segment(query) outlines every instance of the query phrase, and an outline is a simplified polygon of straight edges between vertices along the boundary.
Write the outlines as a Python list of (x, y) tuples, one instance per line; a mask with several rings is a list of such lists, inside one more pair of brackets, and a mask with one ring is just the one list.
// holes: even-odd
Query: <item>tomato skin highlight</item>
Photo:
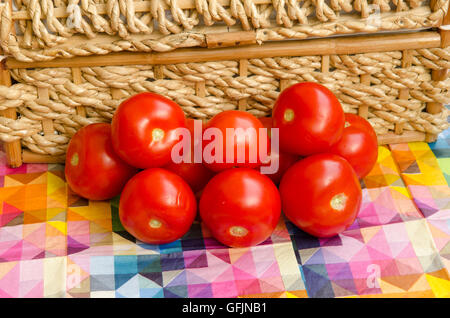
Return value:
[[(254, 116), (248, 112), (236, 110), (230, 110), (219, 113), (209, 120), (206, 126), (205, 131), (205, 135), (211, 127), (219, 130), (223, 137), (223, 147), (217, 149), (216, 157), (221, 158), (221, 162), (209, 162), (205, 160), (205, 166), (210, 169), (216, 172), (222, 171), (233, 167), (254, 168), (261, 166), (261, 162), (259, 144), (260, 146), (259, 129), (264, 128), (261, 122)], [(230, 140), (228, 140), (226, 132), (228, 128), (236, 129), (241, 128), (245, 130), (248, 129), (255, 129), (256, 135), (245, 139), (245, 141), (239, 140), (236, 136), (234, 139), (234, 143)], [(239, 147), (244, 147), (245, 151), (245, 158), (244, 162), (239, 162), (238, 153)], [(255, 162), (251, 162), (250, 157), (250, 149), (256, 146), (256, 158)], [(233, 151), (234, 155), (230, 163), (228, 162), (226, 157), (227, 149)], [(205, 149), (210, 143), (214, 141), (214, 136), (212, 140), (203, 140), (203, 151), (205, 155)], [(265, 136), (267, 143), (266, 155), (270, 147), (270, 140)]]
[(215, 239), (225, 245), (232, 247), (243, 247), (254, 246), (263, 242), (271, 235), (277, 224), (281, 213), (281, 204), (278, 190), (271, 180), (254, 169), (242, 168), (232, 168), (219, 173), (213, 177), (203, 190), (199, 203), (200, 217)]
[(283, 177), (279, 186), (282, 203), (283, 211), (288, 219), (297, 227), (310, 234), (317, 237), (331, 237), (342, 232), (354, 222), (359, 210), (362, 199), (362, 194), (360, 184), (356, 174), (350, 164), (343, 158), (334, 154), (328, 153), (313, 155), (301, 160), (290, 167)]
[(280, 150), (284, 152), (305, 156), (323, 152), (327, 152), (330, 147), (340, 139), (344, 126), (344, 113), (341, 104), (334, 94), (327, 88), (320, 84), (312, 82), (302, 82), (293, 85), (285, 89), (279, 96), (274, 105), (272, 114), (273, 120), (273, 127), (279, 128), (280, 142)]
[(341, 156), (347, 160), (351, 164), (359, 178), (361, 179), (368, 175), (377, 161), (378, 155), (378, 143), (377, 136), (371, 124), (365, 119), (355, 114), (345, 113), (345, 127), (341, 139), (331, 147), (330, 152)]
[[(190, 118), (186, 120), (186, 124), (191, 134), (191, 162), (187, 163), (183, 162), (179, 163), (175, 163), (171, 161), (163, 168), (173, 172), (183, 178), (190, 186), (195, 193), (203, 189), (208, 182), (214, 175), (215, 173), (211, 170), (205, 167), (204, 163), (198, 163), (194, 162), (194, 120)], [(203, 134), (204, 125), (202, 127), (202, 132)]]
[(171, 172), (161, 168), (151, 168), (142, 171), (135, 175), (126, 185), (122, 192), (119, 205), (119, 217), (124, 228), (132, 235), (140, 241), (150, 244), (164, 244), (172, 242), (180, 238), (188, 232), (195, 218), (197, 209), (197, 203), (194, 194), (187, 183), (179, 176)]
[(165, 97), (154, 93), (144, 92), (135, 95), (122, 102), (116, 110), (111, 123), (112, 127), (113, 146), (118, 155), (125, 161), (134, 166), (142, 169), (163, 166), (171, 161), (171, 151), (173, 147), (180, 139), (175, 132), (177, 128), (186, 128), (184, 112), (179, 105)]
[(73, 192), (87, 199), (94, 200), (108, 200), (119, 194), (127, 182), (138, 170), (124, 162), (113, 150), (111, 138), (111, 128), (110, 124), (104, 123), (96, 123), (85, 126), (77, 131), (71, 139), (66, 152), (65, 171), (66, 181)]

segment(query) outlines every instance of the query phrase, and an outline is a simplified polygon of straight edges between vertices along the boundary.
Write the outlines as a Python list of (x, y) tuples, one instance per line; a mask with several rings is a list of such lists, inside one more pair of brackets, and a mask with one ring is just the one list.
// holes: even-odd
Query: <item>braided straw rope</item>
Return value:
[[(193, 1), (173, 0), (154, 0), (137, 2), (129, 0), (14, 0), (14, 11), (7, 2), (1, 5), (0, 40), (3, 51), (21, 61), (45, 61), (60, 57), (69, 57), (124, 51), (165, 52), (184, 47), (206, 46), (206, 34), (216, 32), (214, 26), (223, 31), (223, 26), (231, 28), (227, 32), (235, 30), (254, 30), (257, 42), (290, 39), (301, 39), (309, 37), (324, 37), (336, 34), (344, 34), (426, 28), (439, 26), (448, 9), (449, 0), (435, 0), (432, 8), (426, 1), (412, 0), (300, 0), (197, 0)], [(380, 19), (373, 19), (375, 13), (379, 13)]]
[[(450, 103), (450, 79), (438, 82), (431, 80), (431, 71), (450, 67), (450, 48), (438, 48), (411, 50), (411, 66), (402, 67), (402, 51), (348, 55), (331, 55), (329, 61), (330, 72), (321, 72), (322, 56), (282, 57), (248, 59), (247, 76), (240, 76), (239, 61), (226, 61), (152, 66), (148, 65), (90, 67), (81, 67), (82, 84), (75, 84), (71, 68), (11, 69), (12, 78), (17, 82), (10, 87), (0, 86), (0, 111), (15, 106), (20, 116), (16, 121), (0, 117), (0, 139), (7, 142), (21, 140), (23, 146), (38, 154), (63, 155), (72, 135), (82, 126), (96, 122), (109, 122), (116, 108), (122, 100), (134, 94), (145, 91), (155, 92), (164, 95), (178, 103), (190, 118), (206, 119), (224, 110), (237, 109), (240, 100), (246, 99), (248, 111), (257, 116), (268, 116), (279, 93), (281, 80), (287, 85), (303, 81), (313, 81), (323, 83), (336, 94), (346, 112), (356, 113), (361, 105), (369, 106), (369, 120), (379, 135), (395, 130), (395, 124), (402, 123), (405, 130), (436, 134), (448, 127), (446, 110), (437, 114), (430, 114), (423, 111), (427, 102)], [(51, 119), (55, 134), (43, 133), (43, 122)], [(362, 84), (360, 75), (371, 74), (371, 85)], [(400, 89), (409, 89), (409, 99), (398, 99)], [(197, 83), (204, 83), (204, 94), (196, 94)], [(39, 92), (42, 88), (48, 90), (48, 99), (39, 98)], [(83, 105), (87, 116), (80, 116), (75, 109)], [(156, 67), (162, 72), (162, 76), (156, 76)]]

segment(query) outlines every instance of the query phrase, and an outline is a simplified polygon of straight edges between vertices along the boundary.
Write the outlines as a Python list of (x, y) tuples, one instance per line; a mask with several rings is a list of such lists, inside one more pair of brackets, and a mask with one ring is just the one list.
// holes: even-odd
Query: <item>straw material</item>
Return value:
[(432, 4), (427, 1), (409, 0), (329, 0), (174, 0), (158, 0), (144, 1), (122, 0), (26, 0), (15, 0), (1, 5), (0, 40), (3, 51), (21, 61), (46, 61), (59, 57), (72, 57), (123, 51), (156, 52), (165, 52), (185, 47), (208, 46), (207, 35), (223, 32), (232, 33), (242, 31), (254, 32), (255, 42), (261, 43), (268, 41), (291, 39), (303, 39), (311, 37), (325, 37), (339, 34), (372, 33), (382, 31), (412, 30), (439, 26), (447, 13), (449, 0), (431, 0)]
[(22, 145), (38, 154), (63, 155), (71, 136), (82, 126), (95, 122), (109, 122), (117, 106), (127, 97), (140, 92), (149, 91), (159, 93), (176, 101), (190, 118), (206, 119), (224, 110), (244, 109), (257, 116), (269, 116), (280, 89), (300, 81), (313, 81), (323, 83), (336, 94), (346, 112), (357, 113), (360, 107), (368, 106), (368, 119), (379, 135), (395, 130), (396, 125), (402, 124), (403, 130), (436, 134), (448, 127), (446, 110), (433, 114), (425, 112), (426, 105), (432, 103), (444, 104), (450, 102), (450, 79), (432, 81), (431, 71), (450, 67), (450, 48), (433, 48), (428, 49), (408, 50), (410, 65), (402, 65), (404, 51), (347, 55), (332, 55), (325, 59), (321, 56), (279, 57), (257, 59), (164, 65), (107, 66), (72, 68), (13, 69), (10, 74), (17, 83), (8, 88), (0, 85), (0, 110), (15, 107), (20, 115), (18, 121), (0, 117), (0, 139), (6, 142), (21, 140)]

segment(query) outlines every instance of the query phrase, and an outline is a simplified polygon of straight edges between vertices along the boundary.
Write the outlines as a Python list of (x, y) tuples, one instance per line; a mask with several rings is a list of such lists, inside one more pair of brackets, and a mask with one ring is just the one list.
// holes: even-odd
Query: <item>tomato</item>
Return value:
[(371, 124), (366, 119), (354, 114), (347, 113), (345, 116), (345, 127), (341, 139), (331, 147), (330, 152), (334, 153), (343, 157), (351, 164), (359, 178), (363, 178), (370, 172), (377, 161), (378, 155), (378, 143), (377, 136)]
[(235, 168), (223, 171), (213, 177), (203, 190), (199, 206), (200, 216), (205, 225), (210, 230), (213, 237), (223, 244), (232, 247), (246, 247), (256, 245), (264, 241), (271, 235), (277, 224), (281, 213), (281, 204), (278, 190), (271, 180), (254, 169), (242, 168)]
[(77, 194), (85, 198), (92, 200), (106, 200), (118, 195), (127, 182), (138, 170), (124, 162), (113, 150), (111, 138), (111, 124), (101, 123), (86, 125), (77, 131), (71, 139), (67, 149), (65, 165), (65, 172), (66, 180), (70, 188)]
[[(217, 172), (234, 167), (238, 167), (255, 168), (261, 166), (260, 148), (260, 144), (259, 129), (263, 128), (262, 123), (254, 116), (248, 112), (235, 110), (221, 112), (216, 115), (207, 123), (203, 138), (203, 149), (205, 165), (210, 169)], [(270, 143), (269, 138), (265, 134), (266, 155), (270, 147)], [(234, 139), (232, 134), (227, 136), (227, 129), (235, 129)], [(216, 130), (220, 136), (215, 135)], [(208, 136), (211, 132), (212, 136)], [(207, 158), (211, 154), (211, 158)]]
[[(278, 186), (283, 175), (289, 167), (299, 160), (301, 157), (297, 155), (284, 152), (278, 150), (278, 152), (270, 152), (269, 157), (269, 162), (261, 165), (267, 167), (271, 166), (273, 160), (278, 160), (278, 166), (277, 171), (273, 173), (265, 174), (267, 176)], [(268, 134), (270, 138), (271, 135), (272, 121), (272, 117), (263, 117), (259, 119), (264, 127), (268, 129)]]
[(271, 161), (276, 160), (278, 161), (278, 168), (276, 172), (275, 173), (265, 174), (268, 177), (273, 181), (275, 185), (279, 185), (284, 174), (288, 169), (291, 166), (298, 161), (301, 157), (298, 156), (293, 154), (284, 153), (284, 152), (279, 153), (273, 152), (275, 153), (270, 153), (269, 157), (270, 162), (266, 164), (263, 164), (263, 166), (270, 166), (271, 162)]
[(214, 175), (213, 171), (205, 167), (202, 162), (196, 163), (194, 160), (194, 119), (187, 119), (186, 123), (191, 135), (191, 143), (190, 162), (175, 163), (172, 161), (167, 164), (164, 168), (175, 173), (184, 179), (191, 187), (194, 192), (195, 193), (201, 190)]
[(176, 132), (176, 128), (186, 128), (185, 116), (181, 107), (174, 102), (160, 95), (148, 92), (144, 92), (133, 96), (122, 102), (115, 112), (112, 121), (112, 129), (113, 145), (115, 150), (121, 158), (130, 164), (139, 168), (161, 167), (169, 162), (171, 158), (171, 151), (174, 145), (179, 141), (179, 137)]
[(283, 210), (287, 218), (295, 225), (306, 232), (317, 237), (330, 237), (342, 232), (354, 222), (361, 204), (362, 196), (360, 184), (356, 174), (350, 164), (343, 158), (334, 154), (325, 153), (310, 156), (297, 162), (286, 171), (279, 186)]
[(275, 103), (273, 110), (273, 127), (279, 128), (280, 142), (280, 150), (286, 152), (305, 156), (317, 153), (325, 152), (335, 143), (340, 139), (344, 128), (344, 113), (340, 103), (334, 94), (326, 87), (317, 83), (311, 82), (301, 82), (293, 85), (287, 88), (280, 94)]
[(126, 185), (122, 192), (119, 204), (119, 217), (124, 228), (132, 235), (140, 241), (150, 244), (163, 244), (172, 242), (182, 237), (190, 228), (195, 218), (197, 209), (197, 203), (194, 194), (187, 183), (179, 176), (171, 172), (161, 168), (150, 168), (136, 174)]

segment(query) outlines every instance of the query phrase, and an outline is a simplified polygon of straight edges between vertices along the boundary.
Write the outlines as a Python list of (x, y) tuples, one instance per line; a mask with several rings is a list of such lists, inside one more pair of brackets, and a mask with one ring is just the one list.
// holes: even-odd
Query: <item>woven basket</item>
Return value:
[(450, 102), (450, 40), (449, 31), (439, 30), (438, 26), (450, 24), (449, 0), (425, 2), (417, 1), (387, 1), (305, 0), (208, 0), (97, 1), (18, 0), (1, 4), (0, 37), (4, 56), (0, 77), (0, 138), (4, 143), (10, 166), (19, 166), (24, 162), (63, 162), (66, 148), (71, 136), (82, 126), (95, 122), (109, 122), (116, 108), (125, 98), (142, 91), (153, 91), (175, 100), (189, 117), (205, 120), (223, 110), (234, 109), (246, 110), (257, 116), (270, 116), (272, 106), (281, 90), (295, 82), (316, 81), (330, 88), (340, 100), (345, 111), (358, 114), (368, 119), (377, 132), (380, 144), (413, 141), (433, 141), (437, 134), (448, 127), (445, 104)]

